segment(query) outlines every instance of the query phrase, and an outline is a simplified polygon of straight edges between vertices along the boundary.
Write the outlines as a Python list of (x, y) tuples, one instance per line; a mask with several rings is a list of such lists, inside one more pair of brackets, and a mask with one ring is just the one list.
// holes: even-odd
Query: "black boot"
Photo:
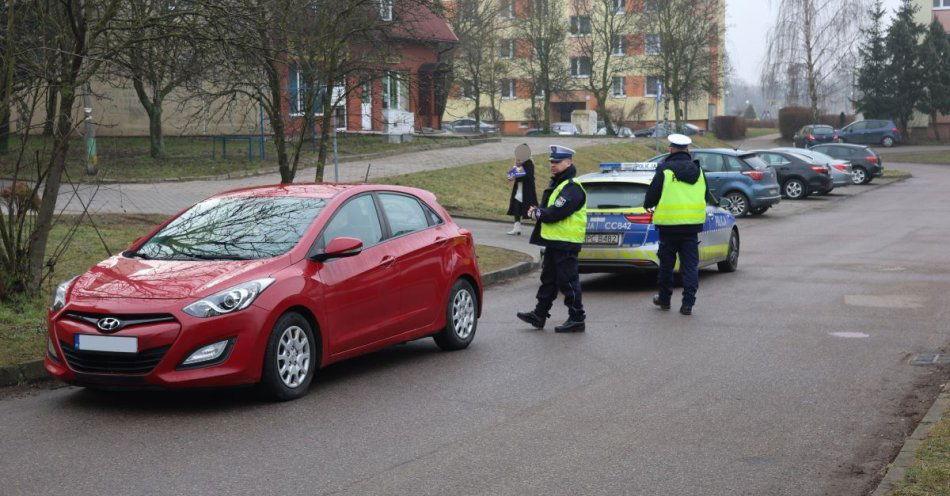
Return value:
[(692, 305), (690, 305), (682, 304), (679, 311), (682, 315), (691, 315), (692, 313)]
[(560, 325), (555, 328), (555, 332), (561, 333), (578, 332), (584, 332), (586, 328), (585, 329), (585, 324), (583, 321), (579, 322), (568, 319), (564, 323)]
[(537, 329), (543, 329), (545, 322), (545, 318), (538, 315), (533, 311), (529, 312), (518, 312), (517, 317), (521, 320), (531, 325)]
[(653, 296), (653, 304), (657, 306), (662, 310), (670, 310), (670, 303), (668, 302), (665, 303), (661, 302), (660, 295), (658, 294)]

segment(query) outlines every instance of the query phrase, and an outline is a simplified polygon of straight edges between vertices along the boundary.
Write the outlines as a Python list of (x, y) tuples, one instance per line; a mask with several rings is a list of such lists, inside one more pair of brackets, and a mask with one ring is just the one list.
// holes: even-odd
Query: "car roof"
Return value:
[(751, 154), (750, 152), (743, 150), (724, 148), (696, 148), (691, 151), (694, 152), (708, 152), (739, 157)]
[(583, 183), (611, 183), (618, 182), (638, 184), (649, 185), (655, 175), (655, 171), (611, 171), (607, 172), (602, 172), (590, 173), (577, 177), (577, 180)]
[(850, 148), (857, 149), (864, 149), (868, 148), (868, 146), (856, 144), (844, 143), (824, 143), (822, 144), (815, 145), (809, 148), (826, 147)]
[(338, 183), (295, 183), (291, 184), (266, 185), (242, 188), (223, 192), (212, 196), (211, 198), (269, 197), (293, 197), (304, 198), (331, 199), (342, 193), (351, 191), (355, 192), (366, 191), (391, 191), (408, 193), (423, 197), (431, 196), (431, 193), (416, 188), (378, 184)]

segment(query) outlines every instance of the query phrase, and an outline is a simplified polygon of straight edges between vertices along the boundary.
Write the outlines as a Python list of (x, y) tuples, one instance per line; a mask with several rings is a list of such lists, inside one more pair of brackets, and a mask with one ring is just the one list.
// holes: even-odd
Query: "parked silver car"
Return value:
[[(460, 119), (452, 122), (443, 123), (442, 128), (445, 130), (460, 134), (467, 134), (476, 133), (475, 123), (475, 119)], [(479, 123), (479, 133), (488, 134), (492, 134), (500, 132), (498, 126), (483, 121)]]
[(580, 131), (573, 123), (567, 122), (559, 122), (551, 124), (551, 133), (562, 136), (571, 136), (580, 135)]

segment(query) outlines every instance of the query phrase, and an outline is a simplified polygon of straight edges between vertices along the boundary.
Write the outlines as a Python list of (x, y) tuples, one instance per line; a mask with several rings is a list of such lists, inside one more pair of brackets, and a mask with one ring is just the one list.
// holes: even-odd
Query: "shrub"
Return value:
[(737, 116), (717, 116), (714, 120), (714, 128), (716, 135), (719, 139), (737, 139), (745, 136), (746, 132), (746, 124), (744, 118)]
[(779, 129), (783, 138), (790, 141), (794, 135), (800, 128), (813, 122), (811, 109), (804, 107), (785, 107), (779, 110)]

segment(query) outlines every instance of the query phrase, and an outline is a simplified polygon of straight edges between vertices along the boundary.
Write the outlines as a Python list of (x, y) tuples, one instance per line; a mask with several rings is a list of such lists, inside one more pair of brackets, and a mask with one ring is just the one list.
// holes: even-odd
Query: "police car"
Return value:
[[(586, 189), (588, 219), (585, 242), (579, 255), (579, 269), (581, 273), (614, 272), (633, 270), (656, 270), (658, 266), (657, 252), (659, 239), (657, 228), (652, 222), (652, 214), (646, 211), (642, 205), (658, 164), (649, 162), (639, 163), (601, 163), (601, 172), (583, 175), (576, 179)], [(706, 221), (699, 237), (699, 268), (716, 264), (721, 272), (734, 272), (738, 266), (739, 248), (739, 231), (733, 215), (719, 206), (707, 205)]]

